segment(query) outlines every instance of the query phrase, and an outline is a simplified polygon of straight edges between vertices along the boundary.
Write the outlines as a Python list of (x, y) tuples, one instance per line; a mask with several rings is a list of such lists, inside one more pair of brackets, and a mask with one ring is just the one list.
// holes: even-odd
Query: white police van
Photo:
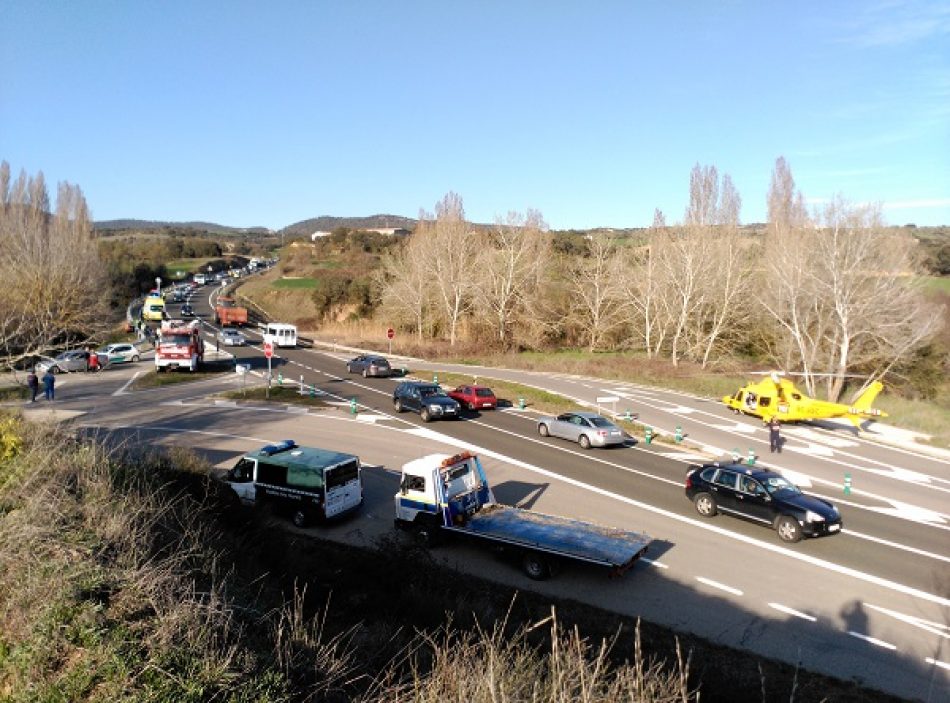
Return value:
[(278, 443), (264, 446), (260, 450), (243, 456), (224, 478), (243, 503), (255, 505), (270, 503), (277, 509), (288, 511), (295, 526), (303, 527), (313, 521), (325, 521), (342, 517), (357, 510), (363, 504), (363, 490), (360, 460), (357, 456), (325, 449), (300, 447), (292, 440), (285, 440)]

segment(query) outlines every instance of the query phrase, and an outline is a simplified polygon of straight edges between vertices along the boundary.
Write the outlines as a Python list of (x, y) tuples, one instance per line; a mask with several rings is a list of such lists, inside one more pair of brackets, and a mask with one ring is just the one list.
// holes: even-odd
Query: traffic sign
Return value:
[(388, 340), (389, 339), (393, 339), (395, 334), (394, 329), (392, 328), (388, 328), (387, 333)]
[(266, 341), (263, 346), (265, 358), (270, 359), (273, 355), (273, 345), (271, 341)]

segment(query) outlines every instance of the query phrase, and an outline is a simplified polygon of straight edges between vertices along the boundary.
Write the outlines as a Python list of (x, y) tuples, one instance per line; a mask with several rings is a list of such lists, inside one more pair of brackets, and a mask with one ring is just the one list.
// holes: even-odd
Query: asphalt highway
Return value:
[[(647, 561), (616, 583), (586, 568), (568, 568), (554, 580), (532, 587), (684, 629), (723, 643), (786, 660), (913, 699), (950, 700), (950, 544), (946, 506), (950, 483), (950, 461), (915, 449), (896, 447), (836, 429), (809, 426), (787, 430), (786, 452), (758, 459), (785, 471), (806, 490), (832, 499), (842, 512), (845, 528), (840, 535), (785, 545), (771, 530), (730, 517), (700, 518), (683, 492), (687, 466), (726, 453), (742, 438), (743, 456), (751, 443), (767, 453), (767, 436), (761, 428), (706, 400), (614, 382), (509, 370), (466, 369), (488, 385), (493, 377), (544, 387), (595, 406), (598, 397), (623, 397), (642, 420), (666, 432), (681, 424), (689, 446), (632, 441), (622, 448), (582, 450), (575, 444), (537, 435), (537, 413), (509, 408), (426, 425), (414, 413), (395, 413), (391, 394), (397, 380), (348, 377), (344, 361), (356, 354), (340, 349), (277, 349), (273, 373), (315, 389), (332, 408), (304, 414), (213, 399), (213, 393), (241, 387), (237, 374), (132, 393), (126, 385), (148, 362), (90, 376), (66, 376), (56, 411), (80, 424), (112, 431), (119, 429), (150, 442), (194, 446), (222, 467), (263, 441), (285, 438), (358, 453), (368, 465), (366, 513), (353, 523), (326, 530), (332, 536), (370, 542), (391, 531), (395, 476), (401, 463), (431, 452), (474, 448), (486, 456), (498, 499), (538, 510), (646, 532), (655, 539)], [(440, 555), (455, 567), (528, 587), (520, 573), (466, 548)], [(248, 329), (249, 346), (226, 349), (253, 369), (248, 383), (259, 383), (266, 368), (258, 336)], [(204, 288), (191, 302), (213, 336), (208, 289)], [(456, 369), (411, 359), (410, 370), (429, 380), (432, 372)], [(840, 481), (845, 470), (854, 476), (854, 491), (844, 496)], [(359, 413), (349, 412), (354, 399)]]

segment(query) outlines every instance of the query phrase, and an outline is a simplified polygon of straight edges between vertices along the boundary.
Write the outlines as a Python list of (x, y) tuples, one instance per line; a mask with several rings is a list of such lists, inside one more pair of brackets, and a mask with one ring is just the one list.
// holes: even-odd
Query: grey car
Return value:
[[(87, 371), (88, 369), (89, 352), (82, 350), (74, 350), (61, 353), (54, 358), (45, 357), (40, 360), (36, 366), (37, 373), (43, 374), (48, 370), (55, 374), (64, 372)], [(103, 357), (100, 354), (100, 363)]]
[(376, 355), (361, 355), (347, 362), (347, 369), (348, 373), (361, 373), (364, 378), (372, 376), (375, 377), (389, 377), (392, 373), (392, 369), (388, 361), (383, 357)]
[(569, 412), (553, 417), (542, 417), (538, 422), (538, 433), (544, 437), (551, 436), (565, 439), (579, 443), (582, 448), (587, 449), (593, 446), (600, 447), (625, 444), (627, 437), (626, 432), (609, 420), (595, 413), (587, 412)]

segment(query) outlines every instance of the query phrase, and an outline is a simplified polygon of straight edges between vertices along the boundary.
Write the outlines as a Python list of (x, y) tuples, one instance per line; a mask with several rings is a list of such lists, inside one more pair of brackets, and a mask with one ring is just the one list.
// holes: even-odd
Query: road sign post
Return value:
[(392, 341), (394, 337), (395, 333), (394, 328), (387, 328), (387, 335), (389, 346), (389, 355), (393, 354), (392, 353)]
[(265, 390), (265, 398), (269, 400), (269, 393), (272, 375), (272, 368), (273, 344), (269, 341), (265, 341), (263, 347), (265, 356), (268, 364), (267, 379), (267, 384)]

